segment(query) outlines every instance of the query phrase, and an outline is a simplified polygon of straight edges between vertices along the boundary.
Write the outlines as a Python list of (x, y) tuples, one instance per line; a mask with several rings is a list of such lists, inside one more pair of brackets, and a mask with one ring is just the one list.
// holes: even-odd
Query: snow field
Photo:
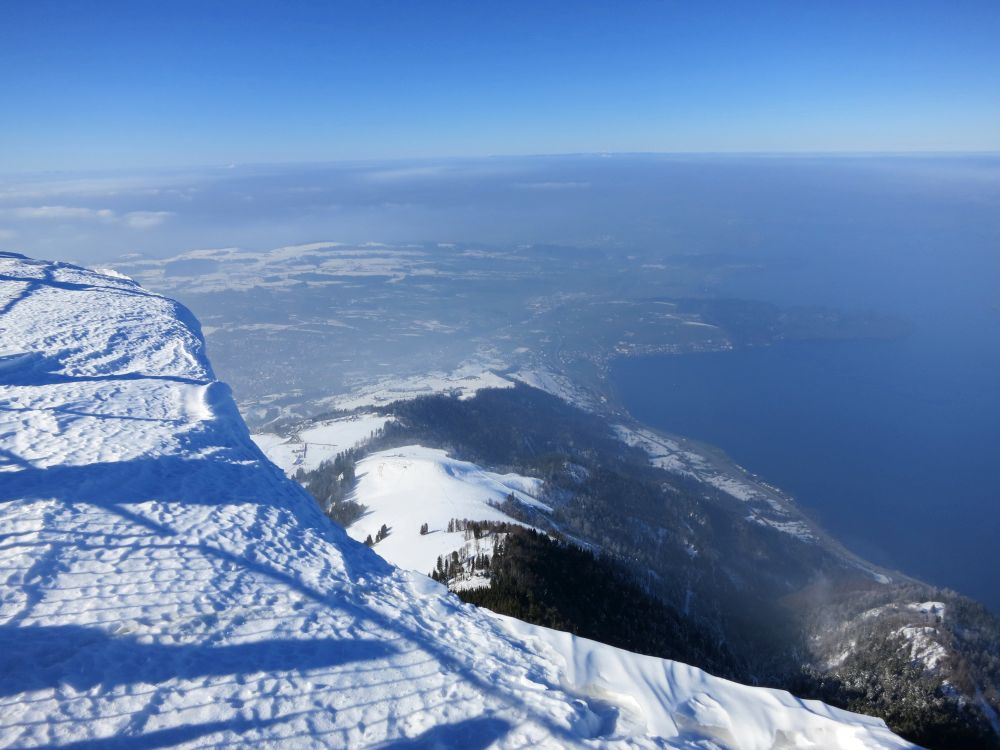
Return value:
[(385, 378), (373, 383), (362, 386), (351, 393), (332, 397), (326, 401), (331, 408), (346, 411), (384, 405), (397, 401), (408, 400), (431, 395), (450, 394), (462, 399), (472, 398), (481, 390), (491, 388), (513, 388), (515, 383), (475, 363), (469, 363), (450, 373), (438, 372), (403, 378)]
[[(357, 466), (358, 483), (352, 499), (368, 507), (368, 512), (348, 528), (348, 535), (361, 542), (369, 535), (374, 539), (383, 523), (389, 527), (390, 535), (375, 546), (375, 552), (395, 565), (426, 574), (434, 568), (438, 556), (448, 554), (466, 545), (464, 532), (447, 532), (448, 522), (453, 519), (519, 523), (492, 505), (502, 503), (511, 493), (522, 503), (549, 509), (538, 498), (542, 488), (541, 480), (513, 474), (502, 475), (487, 471), (474, 464), (454, 459), (441, 450), (412, 445), (378, 452), (364, 458)], [(421, 536), (419, 529), (424, 522), (428, 524), (430, 533)]]
[(269, 459), (289, 476), (293, 476), (300, 468), (307, 472), (317, 469), (323, 461), (332, 460), (339, 453), (357, 446), (366, 441), (372, 433), (384, 427), (392, 418), (370, 413), (364, 413), (338, 419), (318, 422), (288, 437), (272, 433), (253, 434), (252, 439)]

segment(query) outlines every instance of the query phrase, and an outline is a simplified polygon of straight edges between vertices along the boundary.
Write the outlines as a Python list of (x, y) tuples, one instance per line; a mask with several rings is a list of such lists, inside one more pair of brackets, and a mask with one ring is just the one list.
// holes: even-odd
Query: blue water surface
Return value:
[(649, 424), (720, 446), (741, 464), (792, 493), (821, 524), (852, 549), (874, 561), (975, 596), (1000, 612), (1000, 511), (997, 488), (1000, 471), (1000, 396), (991, 372), (938, 360), (914, 338), (896, 342), (803, 343), (732, 352), (647, 357), (617, 361), (612, 375), (629, 411)]
[(788, 491), (843, 543), (874, 561), (976, 597), (1000, 614), (1000, 171), (996, 158), (955, 160), (912, 160), (789, 171), (768, 165), (756, 172), (756, 193), (733, 193), (716, 205), (726, 219), (687, 230), (692, 242), (707, 235), (716, 239), (713, 249), (754, 260), (753, 271), (731, 277), (706, 292), (709, 296), (751, 298), (787, 307), (816, 305), (894, 315), (908, 322), (912, 332), (899, 340), (785, 343), (758, 349), (619, 360), (612, 366), (612, 381), (625, 405), (641, 422), (720, 446), (742, 465)]

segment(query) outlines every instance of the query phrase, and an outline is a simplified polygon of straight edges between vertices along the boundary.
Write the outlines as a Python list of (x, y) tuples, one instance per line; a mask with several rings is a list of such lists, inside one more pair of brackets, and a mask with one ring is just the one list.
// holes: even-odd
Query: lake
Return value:
[(747, 258), (746, 272), (723, 277), (704, 292), (712, 296), (756, 299), (786, 307), (819, 305), (845, 310), (882, 312), (907, 321), (913, 333), (897, 341), (820, 342), (785, 344), (763, 349), (622, 360), (614, 364), (612, 380), (626, 406), (642, 422), (719, 446), (741, 464), (794, 495), (817, 520), (852, 549), (874, 561), (978, 598), (1000, 613), (1000, 217), (1000, 161), (996, 157), (837, 159), (820, 163), (763, 161), (716, 179), (716, 201), (698, 196), (712, 211), (674, 219), (684, 246)]
[(996, 549), (1000, 535), (1000, 388), (996, 387), (1000, 365), (996, 349), (970, 350), (954, 340), (929, 342), (927, 330), (898, 341), (809, 342), (726, 352), (655, 356), (617, 360), (612, 369), (612, 380), (624, 404), (635, 417), (649, 425), (722, 447), (735, 461), (791, 493), (808, 512), (850, 548), (873, 561), (971, 595), (1000, 613), (1000, 566)]

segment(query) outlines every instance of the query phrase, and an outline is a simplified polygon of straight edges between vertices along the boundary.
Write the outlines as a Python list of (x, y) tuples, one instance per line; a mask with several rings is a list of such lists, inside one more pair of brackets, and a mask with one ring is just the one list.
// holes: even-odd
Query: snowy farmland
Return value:
[(281, 435), (274, 433), (259, 433), (252, 436), (253, 440), (273, 463), (291, 477), (300, 469), (307, 472), (315, 470), (325, 461), (333, 459), (337, 454), (358, 446), (370, 438), (372, 434), (383, 428), (391, 418), (371, 413), (362, 413), (343, 418), (316, 422), (301, 430), (289, 435)]

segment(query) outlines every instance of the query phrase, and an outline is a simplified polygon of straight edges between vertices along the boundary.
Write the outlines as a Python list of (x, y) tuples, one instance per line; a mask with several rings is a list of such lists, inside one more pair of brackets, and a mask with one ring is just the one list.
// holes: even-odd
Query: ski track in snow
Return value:
[(228, 747), (552, 747), (593, 746), (762, 749), (788, 747), (904, 748), (881, 722), (796, 699), (787, 693), (737, 686), (680, 664), (634, 655), (567, 635), (493, 617), (463, 604), (428, 579), (390, 566), (330, 523), (304, 491), (272, 465), (253, 444), (226, 387), (214, 379), (196, 322), (185, 308), (129, 282), (71, 266), (0, 255), (0, 746), (83, 748)]

